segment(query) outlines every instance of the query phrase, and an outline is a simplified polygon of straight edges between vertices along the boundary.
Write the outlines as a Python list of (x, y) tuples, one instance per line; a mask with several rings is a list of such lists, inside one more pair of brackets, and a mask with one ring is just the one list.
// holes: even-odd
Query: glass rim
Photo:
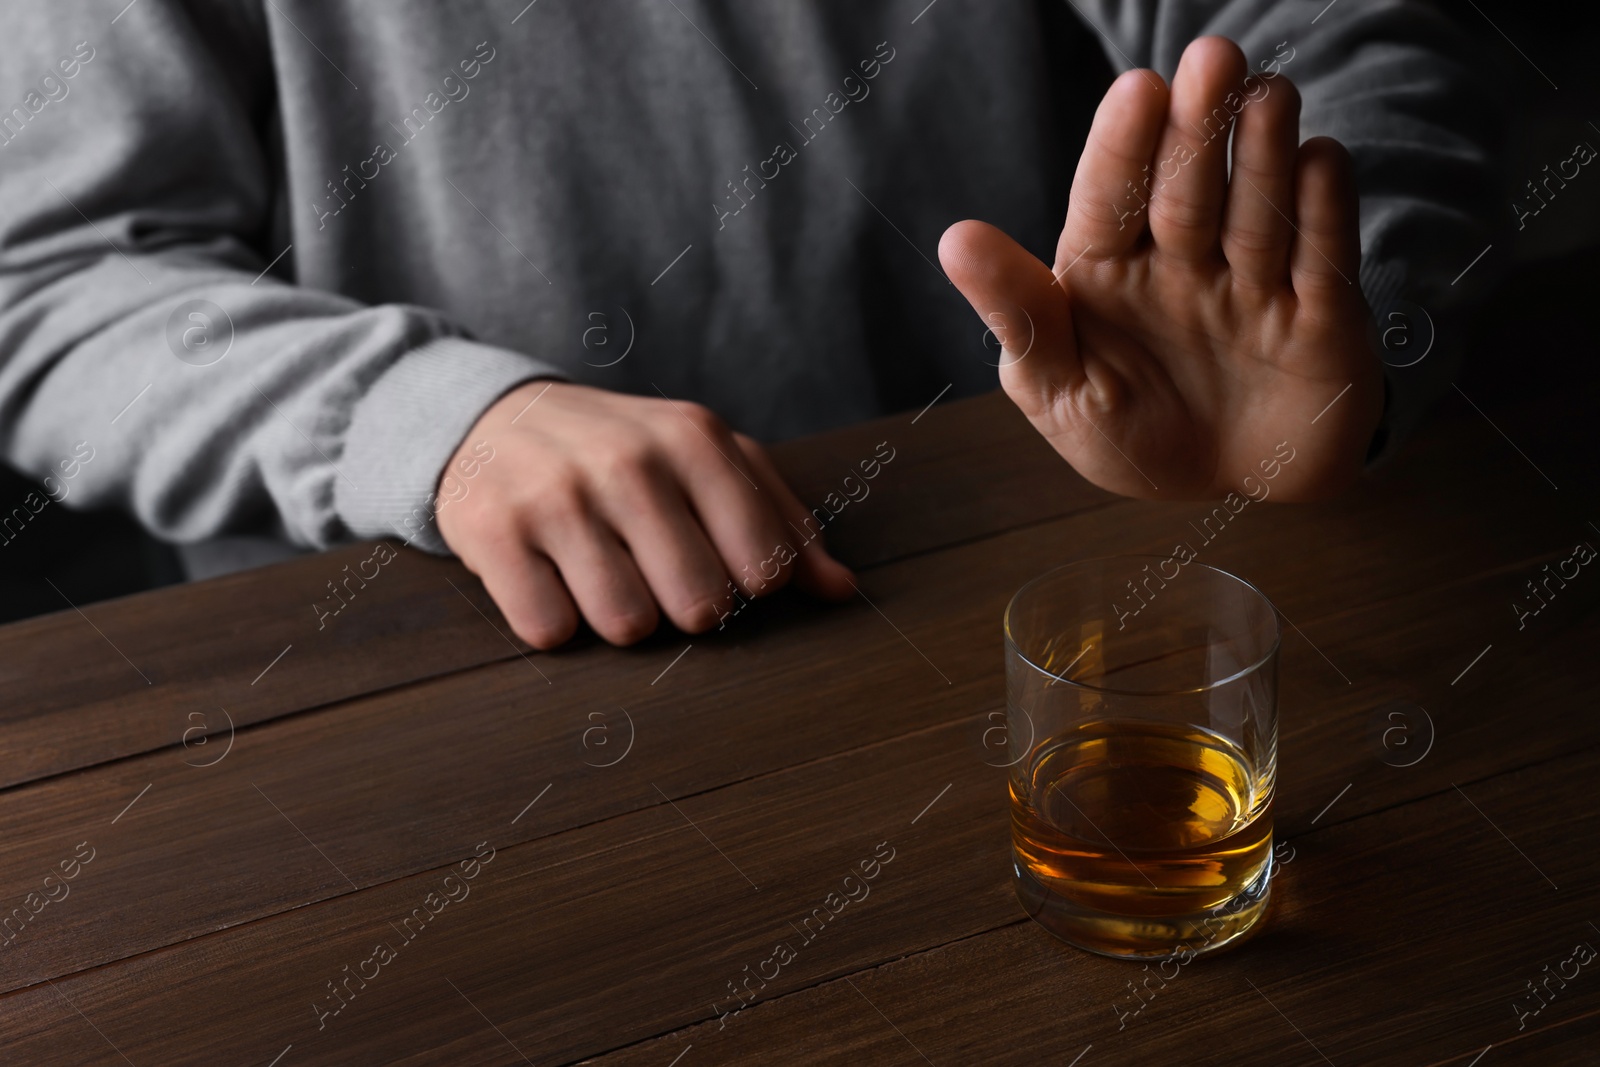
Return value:
[(1238, 680), (1255, 672), (1272, 660), (1281, 647), (1283, 632), (1277, 607), (1256, 585), (1230, 572), (1206, 563), (1192, 562), (1202, 568), (1246, 588), (1271, 610), (1274, 632), (1270, 646), (1259, 659), (1228, 676), (1193, 688), (1165, 690), (1133, 690), (1094, 685), (1070, 679), (1043, 668), (1019, 647), (1012, 634), (1012, 614), (1021, 598), (1039, 584), (1063, 571), (1118, 560), (1169, 560), (1175, 557), (1141, 553), (1137, 554), (1114, 554), (1087, 558), (1052, 567), (1024, 583), (1009, 600), (1003, 616), (1003, 633), (1006, 648), (1035, 671), (1060, 683), (1085, 691), (1121, 696), (1146, 697), (1184, 695), (1207, 692)]

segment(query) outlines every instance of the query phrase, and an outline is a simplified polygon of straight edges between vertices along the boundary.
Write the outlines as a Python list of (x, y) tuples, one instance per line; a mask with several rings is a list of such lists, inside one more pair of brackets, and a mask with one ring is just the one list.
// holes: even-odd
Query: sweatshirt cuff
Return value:
[(434, 554), (450, 554), (435, 525), (435, 492), (446, 465), (482, 413), (509, 390), (531, 379), (566, 377), (552, 365), (517, 352), (454, 337), (439, 337), (405, 353), (374, 382), (356, 405), (345, 436), (340, 478), (336, 479), (335, 507), (344, 525), (358, 538), (393, 537)]
[(1438, 398), (1449, 389), (1461, 364), (1461, 346), (1439, 338), (1438, 322), (1456, 311), (1441, 294), (1424, 295), (1413, 292), (1411, 265), (1401, 260), (1363, 256), (1359, 280), (1371, 312), (1371, 349), (1381, 362), (1384, 381), (1384, 405), (1380, 423), (1369, 446), (1366, 463), (1367, 470), (1381, 465), (1397, 454)]

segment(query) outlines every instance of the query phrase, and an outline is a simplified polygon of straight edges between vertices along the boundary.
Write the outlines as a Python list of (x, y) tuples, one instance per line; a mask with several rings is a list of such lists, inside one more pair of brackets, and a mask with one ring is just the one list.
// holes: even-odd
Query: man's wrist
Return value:
[(346, 432), (334, 491), (336, 511), (355, 537), (396, 537), (416, 547), (441, 555), (449, 552), (433, 521), (438, 490), (446, 469), (474, 424), (496, 400), (523, 382), (542, 377), (563, 377), (559, 369), (525, 354), (456, 337), (440, 337), (405, 353), (380, 376), (356, 405)]

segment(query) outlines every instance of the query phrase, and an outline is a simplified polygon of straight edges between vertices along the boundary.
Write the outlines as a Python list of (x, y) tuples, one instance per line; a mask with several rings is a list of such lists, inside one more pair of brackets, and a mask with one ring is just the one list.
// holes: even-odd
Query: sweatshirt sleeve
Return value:
[(1460, 363), (1465, 313), (1496, 278), (1496, 256), (1475, 262), (1504, 227), (1493, 223), (1501, 180), (1495, 165), (1504, 114), (1482, 71), (1474, 71), (1475, 47), (1452, 21), (1416, 0), (1066, 0), (1099, 36), (1109, 59), (1119, 69), (1150, 67), (1170, 80), (1186, 45), (1201, 35), (1221, 35), (1239, 42), (1253, 73), (1288, 75), (1302, 95), (1301, 139), (1325, 134), (1341, 141), (1353, 156), (1359, 189), (1362, 262), (1359, 280), (1373, 314), (1374, 357), (1384, 360), (1388, 402), (1371, 457), (1388, 457), (1452, 381)]
[(269, 533), (319, 548), (352, 537), (396, 536), (438, 553), (446, 550), (431, 521), (434, 488), (452, 453), (487, 406), (521, 381), (560, 373), (535, 357), (475, 342), (440, 314), (410, 305), (367, 306), (338, 295), (287, 284), (266, 271), (272, 259), (294, 255), (273, 232), (271, 58), (261, 9), (252, 3), (143, 0), (113, 20), (118, 5), (85, 0), (14, 4), (0, 46), (0, 457), (73, 507), (122, 506), (159, 537), (188, 542), (231, 533)]

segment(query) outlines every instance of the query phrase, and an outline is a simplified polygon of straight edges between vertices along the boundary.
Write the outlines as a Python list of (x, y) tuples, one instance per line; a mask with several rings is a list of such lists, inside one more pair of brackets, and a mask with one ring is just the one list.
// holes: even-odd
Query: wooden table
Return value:
[[(1570, 446), (1600, 398), (1592, 388), (1484, 416), (1453, 393), (1425, 435), (1348, 497), (1320, 506), (1249, 505), (1199, 556), (1257, 582), (1285, 614), (1278, 836), (1292, 845), (1267, 929), (1240, 949), (1166, 972), (1085, 956), (1026, 919), (1010, 890), (1004, 774), (985, 734), (1004, 701), (999, 616), (1020, 583), (1060, 561), (1115, 552), (1170, 552), (1207, 506), (1121, 501), (1082, 483), (996, 394), (783, 445), (777, 456), (805, 499), (820, 503), (884, 443), (893, 456), (829, 529), (833, 545), (862, 574), (862, 598), (833, 608), (786, 595), (745, 608), (717, 634), (663, 634), (626, 651), (585, 640), (552, 655), (517, 647), (479, 584), (456, 563), (406, 551), (380, 567), (369, 545), (0, 627), (0, 909), (0, 1064), (102, 1064), (736, 1064), (1559, 1064), (1600, 1062), (1600, 964), (1573, 961), (1576, 945), (1600, 946), (1595, 652), (1600, 565), (1585, 566), (1520, 625), (1512, 606), (1583, 540), (1600, 547), (1593, 464)], [(376, 570), (337, 616), (317, 623), (329, 582)]]

